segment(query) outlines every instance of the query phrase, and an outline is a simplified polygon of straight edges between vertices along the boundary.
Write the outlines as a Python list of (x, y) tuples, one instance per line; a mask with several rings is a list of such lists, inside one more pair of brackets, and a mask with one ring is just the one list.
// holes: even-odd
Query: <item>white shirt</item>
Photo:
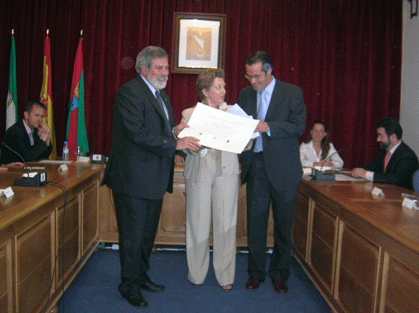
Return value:
[[(317, 156), (312, 140), (308, 143), (302, 143), (300, 146), (300, 156), (301, 162), (303, 167), (313, 167), (313, 164), (317, 162), (321, 162), (322, 149)], [(342, 168), (344, 163), (338, 153), (336, 153), (336, 149), (332, 143), (330, 143), (330, 148), (326, 159), (333, 163), (334, 168)], [(329, 159), (330, 156), (330, 161)]]

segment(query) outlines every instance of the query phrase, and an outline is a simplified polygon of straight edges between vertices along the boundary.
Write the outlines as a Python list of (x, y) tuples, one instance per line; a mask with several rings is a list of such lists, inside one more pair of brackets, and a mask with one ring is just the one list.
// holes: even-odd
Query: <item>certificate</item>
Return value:
[(213, 108), (198, 102), (188, 123), (189, 127), (183, 129), (179, 135), (179, 138), (183, 138), (189, 136), (199, 139), (202, 146), (235, 153), (241, 153), (248, 143), (251, 138), (254, 131), (258, 124), (259, 120), (255, 120), (235, 115)]

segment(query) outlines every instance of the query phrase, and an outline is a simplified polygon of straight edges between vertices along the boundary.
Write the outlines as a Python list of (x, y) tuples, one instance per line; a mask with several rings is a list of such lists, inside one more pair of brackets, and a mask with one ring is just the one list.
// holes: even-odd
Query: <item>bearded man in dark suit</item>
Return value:
[(147, 273), (150, 267), (149, 260), (154, 243), (164, 195), (167, 191), (172, 193), (173, 187), (174, 155), (176, 150), (189, 149), (197, 152), (199, 148), (198, 140), (189, 136), (178, 140), (177, 135), (187, 124), (174, 125), (173, 111), (169, 99), (163, 90), (168, 79), (169, 69), (168, 56), (165, 50), (159, 47), (149, 46), (142, 50), (137, 57), (135, 68), (139, 75), (135, 78), (122, 86), (117, 93), (114, 103), (113, 130), (112, 141), (109, 158), (103, 181), (113, 192), (119, 236), (119, 248), (121, 268), (121, 281), (119, 288), (121, 295), (133, 306), (148, 306), (147, 302), (141, 294), (141, 290), (152, 292), (164, 291), (164, 286), (152, 282)]
[(406, 144), (402, 140), (403, 129), (397, 120), (390, 117), (379, 120), (376, 125), (377, 129), (377, 140), (380, 144), (380, 149), (377, 155), (372, 162), (363, 168), (354, 168), (352, 171), (352, 176), (357, 177), (361, 177), (377, 183), (387, 183), (397, 185), (408, 189), (413, 190), (412, 179), (414, 173), (418, 167), (418, 159), (414, 151)]
[(251, 54), (246, 61), (246, 77), (252, 85), (240, 91), (238, 103), (248, 114), (260, 120), (256, 130), (262, 134), (255, 140), (251, 149), (242, 153), (240, 157), (242, 168), (241, 177), (242, 183), (247, 183), (247, 210), (249, 255), (248, 268), (249, 279), (246, 284), (246, 289), (257, 289), (267, 274), (265, 269), (266, 263), (266, 241), (269, 209), (272, 204), (274, 224), (274, 246), (268, 273), (278, 293), (284, 293), (288, 291), (287, 281), (290, 275), (291, 255), (291, 230), (298, 185), (302, 177), (302, 168), (300, 160), (298, 139), (304, 132), (306, 120), (306, 108), (304, 103), (302, 90), (296, 86), (279, 81), (272, 74), (272, 59), (266, 52), (258, 51)]

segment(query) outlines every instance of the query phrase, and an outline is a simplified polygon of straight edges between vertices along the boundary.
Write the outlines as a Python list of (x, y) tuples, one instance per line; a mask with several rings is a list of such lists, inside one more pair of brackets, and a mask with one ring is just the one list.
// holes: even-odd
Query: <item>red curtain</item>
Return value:
[[(11, 29), (15, 30), (17, 62), (17, 82), (19, 117), (23, 116), (23, 107), (27, 100), (39, 98), (42, 81), (42, 61), (43, 45), (46, 29), (50, 29), (55, 123), (58, 152), (64, 140), (74, 60), (80, 31), (84, 34), (83, 46), (84, 58), (86, 123), (91, 152), (108, 154), (111, 141), (113, 101), (119, 86), (136, 76), (134, 67), (136, 54), (147, 45), (162, 46), (171, 56), (173, 41), (173, 12), (218, 13), (227, 14), (225, 65), (228, 103), (236, 103), (239, 90), (249, 85), (244, 76), (244, 63), (250, 53), (257, 50), (265, 50), (273, 56), (274, 76), (280, 80), (298, 85), (303, 89), (307, 108), (307, 124), (305, 137), (312, 122), (318, 118), (328, 123), (331, 140), (338, 149), (345, 148), (341, 155), (347, 167), (364, 165), (372, 159), (378, 148), (375, 139), (375, 124), (381, 117), (390, 116), (398, 118), (400, 109), (402, 1), (382, 0), (199, 0), (78, 0), (67, 1), (50, 0), (2, 0), (0, 4), (0, 47), (0, 71), (0, 98), (6, 102)], [(171, 74), (166, 91), (171, 99), (177, 122), (183, 109), (193, 106), (198, 100), (195, 88), (196, 75)], [(4, 135), (5, 108), (0, 113), (0, 139)]]

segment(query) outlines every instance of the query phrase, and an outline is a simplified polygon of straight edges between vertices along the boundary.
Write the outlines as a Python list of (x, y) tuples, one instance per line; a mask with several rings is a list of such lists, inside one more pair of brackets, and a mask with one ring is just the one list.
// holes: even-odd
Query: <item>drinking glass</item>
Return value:
[(74, 153), (76, 157), (76, 161), (79, 161), (80, 156), (82, 156), (82, 147), (80, 146), (76, 146), (75, 149)]

